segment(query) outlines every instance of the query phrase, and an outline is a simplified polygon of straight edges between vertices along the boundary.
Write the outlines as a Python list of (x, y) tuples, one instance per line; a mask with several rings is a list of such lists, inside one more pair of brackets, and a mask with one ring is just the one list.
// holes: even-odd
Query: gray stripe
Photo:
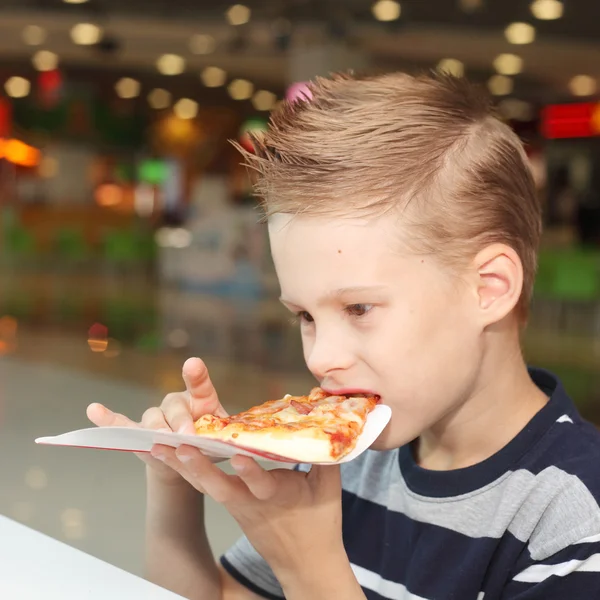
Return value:
[(580, 479), (553, 466), (535, 475), (523, 469), (507, 473), (487, 486), (472, 493), (450, 498), (432, 498), (418, 495), (409, 490), (398, 466), (398, 450), (384, 452), (370, 451), (342, 467), (342, 480), (344, 488), (360, 497), (406, 515), (414, 520), (447, 528), (473, 538), (488, 537), (500, 538), (507, 530), (519, 540), (529, 542), (529, 550), (534, 560), (542, 560), (582, 538), (600, 533), (600, 509), (595, 499)]

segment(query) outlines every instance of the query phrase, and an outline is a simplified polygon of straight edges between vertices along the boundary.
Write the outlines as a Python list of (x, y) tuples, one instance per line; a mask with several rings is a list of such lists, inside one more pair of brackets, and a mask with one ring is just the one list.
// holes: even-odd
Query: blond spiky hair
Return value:
[(255, 153), (244, 153), (247, 166), (256, 171), (256, 191), (268, 216), (277, 213), (326, 215), (333, 217), (375, 215), (396, 209), (402, 212), (400, 222), (406, 225), (412, 251), (433, 254), (448, 266), (460, 267), (486, 245), (497, 242), (507, 244), (517, 252), (523, 265), (524, 284), (519, 306), (520, 317), (526, 318), (535, 276), (537, 251), (541, 233), (541, 209), (523, 147), (516, 134), (496, 117), (490, 98), (463, 78), (436, 73), (413, 76), (401, 72), (367, 77), (343, 75), (317, 79), (309, 85), (311, 98), (293, 103), (286, 102), (272, 115), (268, 132), (254, 139)]

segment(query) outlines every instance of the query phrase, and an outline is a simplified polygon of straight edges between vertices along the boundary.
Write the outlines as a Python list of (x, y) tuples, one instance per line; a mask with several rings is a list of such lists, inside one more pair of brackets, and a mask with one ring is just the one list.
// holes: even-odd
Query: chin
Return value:
[(391, 434), (389, 423), (380, 435), (370, 447), (371, 450), (382, 451), (391, 450), (400, 447), (396, 444), (394, 444)]
[(371, 450), (382, 451), (387, 451), (399, 448), (413, 441), (420, 434), (417, 432), (409, 432), (411, 433), (403, 432), (393, 431), (391, 425), (393, 424), (390, 422), (380, 435), (370, 447)]

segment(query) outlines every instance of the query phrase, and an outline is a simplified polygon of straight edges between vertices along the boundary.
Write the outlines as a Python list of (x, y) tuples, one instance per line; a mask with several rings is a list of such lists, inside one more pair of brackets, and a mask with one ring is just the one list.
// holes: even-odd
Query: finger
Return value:
[(132, 427), (139, 428), (140, 425), (123, 415), (112, 411), (101, 404), (97, 403), (93, 403), (88, 406), (86, 413), (89, 420), (99, 427), (107, 427), (111, 426), (124, 427)]
[(233, 500), (242, 501), (245, 487), (238, 477), (228, 475), (215, 465), (197, 448), (183, 445), (179, 447), (175, 453), (183, 468), (178, 470), (194, 487), (201, 488), (217, 502), (225, 504)]
[(157, 407), (152, 407), (147, 409), (142, 416), (141, 423), (142, 428), (159, 430), (164, 429), (170, 431), (172, 431), (165, 418), (163, 411)]
[(195, 434), (194, 420), (190, 411), (189, 401), (184, 393), (174, 393), (166, 396), (161, 406), (161, 411), (167, 424), (174, 432), (191, 435)]
[(231, 458), (231, 464), (233, 468), (252, 494), (259, 500), (269, 500), (277, 493), (277, 486), (276, 481), (272, 473), (263, 469), (254, 459), (244, 456), (238, 455)]
[(215, 388), (211, 380), (205, 363), (200, 358), (190, 358), (183, 365), (182, 375), (190, 398), (190, 407), (194, 420), (205, 414), (212, 414), (221, 417), (225, 417), (229, 415), (222, 406), (220, 402)]

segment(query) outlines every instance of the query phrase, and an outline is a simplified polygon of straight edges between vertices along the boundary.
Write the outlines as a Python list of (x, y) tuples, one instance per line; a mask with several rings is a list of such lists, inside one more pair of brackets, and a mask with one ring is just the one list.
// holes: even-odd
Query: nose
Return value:
[(305, 359), (307, 366), (316, 379), (320, 381), (324, 379), (327, 375), (335, 371), (346, 370), (351, 367), (354, 359), (353, 356), (352, 345), (349, 340), (341, 339), (332, 332), (322, 331), (309, 341), (305, 341), (304, 350)]

